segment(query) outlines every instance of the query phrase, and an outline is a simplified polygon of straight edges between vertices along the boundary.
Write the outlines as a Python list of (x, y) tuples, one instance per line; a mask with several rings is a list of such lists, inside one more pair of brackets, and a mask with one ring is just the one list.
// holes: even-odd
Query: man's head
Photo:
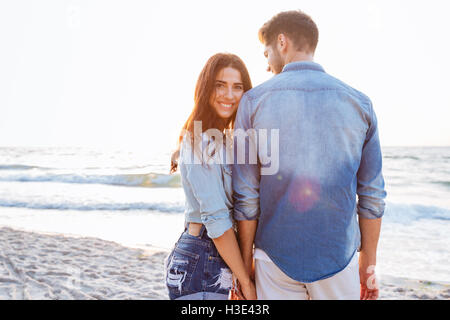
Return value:
[(261, 27), (258, 33), (259, 39), (265, 47), (264, 54), (268, 60), (269, 66), (268, 70), (276, 74), (281, 72), (285, 64), (294, 61), (299, 61), (294, 57), (313, 57), (318, 41), (318, 28), (312, 19), (304, 13), (299, 10), (297, 11), (288, 11), (279, 13)]

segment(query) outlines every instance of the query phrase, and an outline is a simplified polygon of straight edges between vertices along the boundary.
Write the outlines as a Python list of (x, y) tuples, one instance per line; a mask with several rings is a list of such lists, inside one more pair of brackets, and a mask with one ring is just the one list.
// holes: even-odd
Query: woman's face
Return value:
[(227, 119), (231, 117), (238, 107), (241, 98), (244, 92), (244, 87), (242, 81), (240, 72), (238, 70), (231, 67), (226, 67), (218, 72), (215, 83), (215, 89), (212, 94), (209, 101), (211, 107), (215, 109), (218, 115), (222, 118)]

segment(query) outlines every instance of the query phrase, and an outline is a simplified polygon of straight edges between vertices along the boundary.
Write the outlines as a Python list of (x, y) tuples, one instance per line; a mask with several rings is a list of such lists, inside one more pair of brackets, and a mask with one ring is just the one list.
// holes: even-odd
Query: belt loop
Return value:
[(198, 238), (199, 236), (199, 238), (203, 238), (204, 233), (206, 232), (206, 228), (204, 224), (202, 224), (199, 234)]

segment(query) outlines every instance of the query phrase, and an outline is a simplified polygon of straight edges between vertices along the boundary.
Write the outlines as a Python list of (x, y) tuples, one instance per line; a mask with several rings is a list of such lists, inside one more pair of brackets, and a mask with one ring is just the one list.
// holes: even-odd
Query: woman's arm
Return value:
[(247, 300), (257, 300), (255, 286), (253, 282), (250, 278), (249, 274), (242, 258), (240, 250), (235, 234), (234, 230), (231, 228), (224, 232), (220, 237), (213, 239), (213, 241), (220, 255), (230, 268), (233, 273), (237, 278), (240, 284), (242, 292)]
[(201, 221), (205, 225), (208, 235), (213, 241), (220, 255), (236, 277), (241, 285), (241, 289), (246, 299), (256, 299), (256, 292), (254, 284), (251, 280), (243, 261), (238, 243), (233, 228), (233, 224), (229, 209), (221, 196), (225, 192), (222, 177), (222, 169), (216, 164), (207, 165), (195, 164), (182, 164), (179, 170), (185, 170), (186, 177), (183, 181), (184, 186), (191, 189), (194, 196), (198, 203), (199, 207)]
[[(183, 186), (191, 189), (194, 197), (198, 203), (199, 207), (201, 221), (205, 225), (208, 235), (213, 241), (220, 255), (225, 262), (239, 281), (241, 285), (243, 293), (246, 299), (256, 299), (256, 289), (245, 267), (233, 227), (233, 223), (230, 211), (222, 196), (225, 192), (222, 168), (219, 164), (213, 163), (207, 165), (203, 165), (202, 159), (198, 158), (198, 154), (189, 152), (194, 158), (194, 162), (182, 164), (180, 168), (185, 174), (186, 179), (183, 180)], [(187, 147), (185, 151), (191, 151)]]

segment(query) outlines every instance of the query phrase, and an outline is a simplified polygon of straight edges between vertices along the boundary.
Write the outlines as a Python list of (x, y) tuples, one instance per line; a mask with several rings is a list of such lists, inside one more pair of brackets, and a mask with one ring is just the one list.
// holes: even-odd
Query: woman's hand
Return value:
[(231, 270), (232, 272), (239, 281), (241, 290), (237, 284), (237, 288), (242, 294), (246, 300), (256, 300), (256, 290), (254, 282), (251, 278), (252, 270), (252, 256), (244, 262), (233, 228), (229, 228), (222, 236), (212, 239), (220, 255)]

